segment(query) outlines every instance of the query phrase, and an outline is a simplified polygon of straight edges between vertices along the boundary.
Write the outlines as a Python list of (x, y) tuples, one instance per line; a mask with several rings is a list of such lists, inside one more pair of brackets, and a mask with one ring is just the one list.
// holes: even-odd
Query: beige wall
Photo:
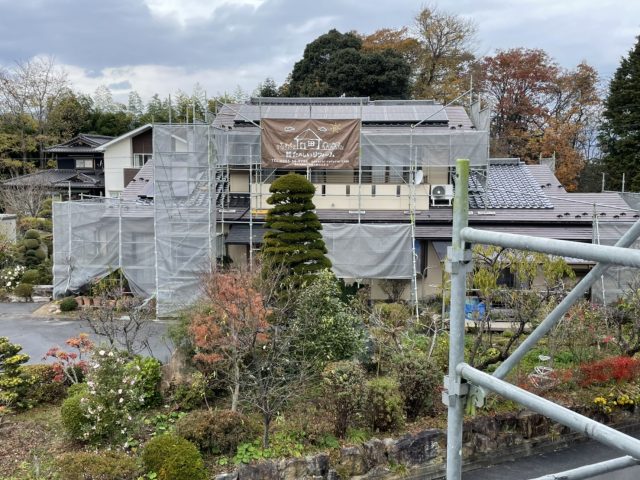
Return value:
[[(316, 193), (312, 200), (317, 209), (372, 210), (410, 210), (410, 187), (406, 185), (382, 184), (375, 185), (375, 191), (372, 189), (373, 185), (369, 184), (357, 185), (359, 184), (324, 184), (324, 195), (322, 195), (322, 185), (316, 185)], [(271, 207), (265, 202), (270, 195), (269, 191), (270, 184), (262, 183), (254, 183), (252, 187), (253, 197), (253, 208), (260, 209), (267, 209)], [(429, 185), (416, 185), (416, 209), (426, 211), (429, 207), (428, 197)], [(243, 184), (243, 180), (247, 181), (248, 177), (244, 179), (231, 177), (231, 192), (243, 192), (239, 189)]]
[(231, 264), (235, 267), (241, 268), (247, 266), (247, 245), (227, 245), (227, 254), (231, 259), (233, 263)]

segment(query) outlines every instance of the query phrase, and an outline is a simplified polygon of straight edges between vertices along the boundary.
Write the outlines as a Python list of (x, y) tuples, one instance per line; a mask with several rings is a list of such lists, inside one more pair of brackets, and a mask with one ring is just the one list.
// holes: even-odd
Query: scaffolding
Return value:
[[(259, 123), (248, 120), (246, 127), (232, 129), (220, 128), (207, 124), (153, 124), (153, 175), (152, 202), (105, 198), (91, 198), (54, 204), (54, 297), (73, 292), (117, 269), (122, 272), (134, 292), (145, 297), (155, 297), (159, 316), (170, 315), (193, 301), (198, 294), (201, 275), (213, 268), (224, 252), (224, 236), (232, 225), (242, 224), (249, 227), (249, 261), (257, 244), (256, 227), (263, 224), (269, 185), (284, 171), (262, 168), (260, 157), (261, 132)], [(349, 221), (327, 225), (326, 238), (332, 251), (342, 251), (345, 239), (358, 242), (363, 256), (355, 252), (345, 262), (335, 257), (336, 264), (352, 263), (343, 270), (356, 278), (412, 278), (412, 300), (417, 303), (415, 228), (416, 212), (428, 209), (429, 192), (425, 185), (417, 185), (417, 172), (445, 171), (445, 177), (459, 156), (470, 157), (475, 168), (486, 168), (488, 161), (488, 131), (432, 127), (422, 121), (410, 126), (363, 127), (361, 131), (359, 167), (352, 170), (308, 170), (304, 172), (320, 189), (316, 197), (327, 209), (340, 198), (342, 210), (348, 203)], [(390, 209), (406, 212), (396, 229), (396, 236), (390, 235), (389, 224), (366, 224), (365, 197), (370, 204), (391, 205)], [(386, 267), (381, 268), (374, 258), (367, 259), (367, 252), (378, 259), (387, 258)], [(241, 190), (231, 184), (247, 182)], [(388, 255), (402, 245), (396, 257)]]

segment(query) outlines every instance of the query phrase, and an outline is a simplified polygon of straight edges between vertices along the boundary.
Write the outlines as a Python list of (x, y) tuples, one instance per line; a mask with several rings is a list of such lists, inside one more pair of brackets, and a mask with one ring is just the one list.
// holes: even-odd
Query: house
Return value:
[[(387, 278), (407, 282), (407, 295), (420, 301), (440, 292), (443, 276), (442, 263), (452, 231), (451, 197), (455, 188), (468, 188), (470, 193), (470, 225), (479, 228), (588, 242), (609, 231), (612, 239), (639, 217), (616, 193), (584, 194), (567, 193), (546, 165), (526, 165), (517, 159), (488, 159), (488, 112), (475, 103), (467, 112), (463, 106), (443, 106), (431, 101), (371, 101), (367, 98), (256, 98), (244, 104), (223, 105), (212, 124), (147, 125), (104, 144), (107, 196), (103, 201), (54, 203), (54, 295), (59, 296), (119, 267), (137, 293), (156, 297), (159, 314), (171, 312), (198, 294), (201, 273), (217, 258), (243, 265), (260, 250), (268, 208), (269, 187), (275, 179), (293, 170), (307, 176), (316, 188), (314, 201), (335, 273), (344, 280), (370, 284), (374, 298), (384, 298), (380, 283)], [(327, 150), (310, 152), (272, 149), (271, 141), (292, 146), (296, 135), (327, 145)], [(456, 185), (453, 167), (457, 158), (469, 158), (473, 172), (468, 185)], [(134, 139), (146, 134), (146, 147), (134, 147)], [(573, 261), (576, 271), (587, 271), (591, 264)], [(135, 168), (128, 181), (123, 172)], [(274, 124), (281, 126), (277, 133), (268, 129)], [(308, 137), (308, 127), (317, 137)], [(73, 235), (75, 228), (84, 234)]]
[(55, 162), (57, 168), (44, 170), (35, 173), (23, 175), (3, 182), (3, 186), (16, 187), (36, 185), (50, 188), (52, 193), (57, 193), (62, 197), (68, 197), (77, 198), (81, 195), (100, 196), (104, 195), (104, 165), (102, 152), (96, 149), (109, 141), (114, 137), (92, 134), (80, 134), (68, 141), (45, 149), (45, 155)]
[(142, 167), (151, 159), (153, 154), (152, 137), (153, 128), (151, 124), (146, 124), (102, 144), (97, 150), (104, 154), (105, 172), (105, 196), (113, 198), (117, 198)]

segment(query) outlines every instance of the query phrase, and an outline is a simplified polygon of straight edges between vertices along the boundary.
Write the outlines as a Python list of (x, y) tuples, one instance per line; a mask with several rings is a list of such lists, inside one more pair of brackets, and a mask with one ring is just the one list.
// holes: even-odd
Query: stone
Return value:
[(378, 465), (386, 464), (388, 460), (387, 457), (387, 448), (385, 444), (381, 439), (374, 438), (362, 444), (364, 452), (365, 459), (368, 469), (372, 468)]
[(234, 472), (228, 473), (219, 474), (214, 477), (214, 480), (238, 480), (238, 474), (235, 470)]
[(391, 473), (389, 468), (385, 466), (379, 465), (369, 471), (363, 475), (351, 477), (351, 480), (383, 480), (389, 477), (390, 473)]
[(298, 457), (300, 458), (288, 458), (278, 461), (278, 478), (282, 480), (287, 480), (308, 479), (308, 468), (307, 459)]
[(423, 464), (436, 457), (439, 450), (438, 439), (443, 435), (442, 431), (434, 429), (429, 429), (413, 434), (408, 434), (397, 440), (387, 447), (387, 457), (390, 462), (399, 463), (409, 466)]
[(188, 384), (191, 380), (191, 373), (195, 370), (189, 366), (189, 362), (182, 350), (178, 348), (174, 350), (168, 363), (162, 366), (162, 374), (160, 387), (162, 392), (167, 392), (173, 385)]
[(237, 469), (237, 480), (279, 480), (279, 475), (277, 465), (278, 464), (271, 461), (265, 461), (254, 464), (243, 465)]
[(347, 478), (357, 475), (362, 475), (367, 472), (368, 469), (362, 449), (356, 446), (349, 446), (340, 448), (340, 456), (338, 461), (339, 471), (348, 476)]

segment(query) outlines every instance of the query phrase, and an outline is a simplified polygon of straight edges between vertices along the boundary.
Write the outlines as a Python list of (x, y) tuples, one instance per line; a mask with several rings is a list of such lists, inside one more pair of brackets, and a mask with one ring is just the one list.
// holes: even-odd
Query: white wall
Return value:
[(127, 138), (118, 142), (107, 148), (104, 152), (105, 186), (105, 194), (107, 198), (113, 196), (112, 192), (121, 192), (124, 188), (123, 168), (128, 168), (132, 166), (132, 147), (131, 138)]

